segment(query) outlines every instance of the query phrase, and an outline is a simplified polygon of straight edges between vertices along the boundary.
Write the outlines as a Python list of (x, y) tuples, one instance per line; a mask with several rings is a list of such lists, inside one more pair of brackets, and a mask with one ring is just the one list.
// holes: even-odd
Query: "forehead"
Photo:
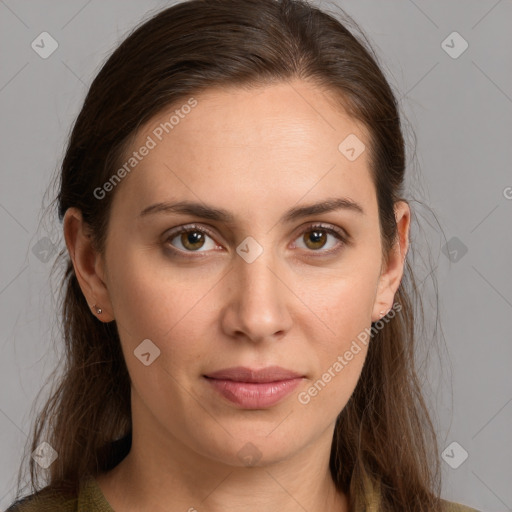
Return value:
[[(301, 200), (311, 202), (336, 192), (359, 202), (371, 203), (375, 195), (369, 169), (368, 135), (364, 125), (349, 116), (337, 102), (334, 96), (308, 83), (297, 81), (248, 89), (237, 88), (210, 89), (165, 109), (139, 130), (128, 155), (144, 146), (151, 147), (123, 181), (123, 200), (139, 211), (151, 202), (181, 199), (229, 204), (244, 211), (257, 202), (260, 208), (270, 207), (274, 212), (282, 203), (294, 204)], [(361, 153), (357, 159), (347, 159), (345, 140), (349, 140)]]

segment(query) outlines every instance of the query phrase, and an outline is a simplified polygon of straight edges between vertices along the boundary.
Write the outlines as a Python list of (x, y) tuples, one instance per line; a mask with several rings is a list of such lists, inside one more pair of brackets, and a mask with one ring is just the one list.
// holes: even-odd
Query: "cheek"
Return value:
[(185, 319), (187, 314), (208, 290), (204, 280), (196, 279), (190, 281), (190, 270), (173, 267), (173, 263), (167, 259), (163, 251), (154, 248), (142, 249), (125, 245), (122, 250), (118, 250), (115, 254), (123, 254), (122, 258), (116, 257), (110, 262), (109, 289), (112, 299), (116, 320), (129, 332), (139, 336), (161, 338), (179, 322), (181, 318)]
[(144, 340), (149, 339), (161, 351), (156, 361), (173, 375), (181, 375), (200, 357), (203, 349), (202, 344), (208, 346), (209, 339), (205, 339), (205, 333), (218, 311), (212, 299), (215, 293), (215, 284), (220, 277), (211, 270), (174, 268), (166, 261), (164, 256), (155, 257), (154, 251), (128, 250), (116, 253), (124, 255), (117, 265), (111, 265), (110, 280), (112, 287), (111, 294), (115, 317), (122, 343), (128, 368), (138, 372), (140, 363), (134, 356), (134, 352)]
[[(198, 367), (198, 360), (206, 356), (208, 341), (204, 334), (208, 314), (205, 310), (209, 300), (203, 300), (212, 286), (207, 280), (196, 279), (192, 282), (186, 278), (188, 274), (161, 264), (158, 274), (148, 264), (148, 256), (124, 253), (123, 261), (110, 274), (112, 283), (115, 283), (113, 297), (114, 310), (124, 356), (134, 390), (149, 410), (156, 412), (164, 402), (169, 406), (158, 413), (163, 423), (172, 425), (173, 421), (169, 411), (187, 409), (189, 397), (182, 389), (188, 389), (192, 374), (191, 369)], [(148, 354), (145, 361), (143, 354)]]
[[(371, 316), (377, 283), (376, 273), (368, 267), (365, 272), (354, 271), (330, 280), (320, 293), (309, 295), (311, 310), (318, 314), (311, 315), (311, 327), (307, 335), (317, 360), (315, 377), (303, 394), (298, 397), (300, 403), (306, 405), (310, 403), (330, 411), (334, 419), (346, 404), (357, 384), (366, 356), (370, 339)], [(321, 321), (315, 319), (316, 315)]]
[(322, 353), (317, 347), (315, 355), (319, 357), (318, 362), (318, 370), (310, 381), (297, 395), (297, 401), (311, 411), (315, 409), (321, 411), (322, 421), (333, 422), (346, 405), (357, 385), (366, 357), (370, 340), (369, 335), (365, 333), (365, 339), (360, 335), (361, 331), (358, 327), (346, 330), (328, 345), (323, 347)]
[(347, 262), (341, 271), (332, 272), (321, 276), (312, 274), (310, 278), (301, 278), (301, 285), (298, 293), (309, 308), (314, 325), (326, 335), (324, 346), (331, 351), (340, 349), (353, 337), (370, 324), (377, 289), (379, 268), (375, 260), (366, 264)]

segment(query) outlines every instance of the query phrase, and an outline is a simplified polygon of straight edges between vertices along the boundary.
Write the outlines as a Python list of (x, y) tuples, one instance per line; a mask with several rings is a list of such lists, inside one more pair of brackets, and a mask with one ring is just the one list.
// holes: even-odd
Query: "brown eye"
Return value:
[(204, 233), (197, 231), (190, 231), (186, 232), (182, 232), (180, 236), (180, 240), (182, 244), (186, 249), (195, 250), (200, 249), (204, 245), (205, 237)]
[[(337, 252), (347, 241), (346, 237), (342, 231), (334, 227), (326, 227), (322, 225), (313, 225), (308, 227), (297, 240), (301, 240), (304, 245), (298, 245), (299, 248), (303, 248), (310, 252), (316, 252), (321, 253), (318, 255), (325, 255)], [(329, 235), (331, 235), (335, 240), (329, 244)], [(327, 246), (327, 249), (323, 249)]]
[[(311, 254), (318, 253), (318, 256), (324, 256), (338, 252), (343, 246), (347, 244), (348, 236), (342, 229), (330, 226), (316, 225), (309, 225), (300, 235), (296, 241), (301, 240), (297, 247), (305, 250)], [(216, 243), (211, 234), (206, 229), (193, 225), (185, 225), (176, 229), (167, 237), (166, 242), (175, 254), (183, 256), (187, 254), (196, 253), (201, 254), (219, 247)]]
[(178, 252), (206, 252), (199, 249), (211, 250), (217, 247), (216, 243), (206, 230), (193, 226), (182, 226), (169, 235), (166, 241)]
[(309, 248), (314, 250), (321, 249), (325, 245), (327, 238), (325, 231), (316, 229), (314, 230), (309, 230), (303, 234), (305, 243)]

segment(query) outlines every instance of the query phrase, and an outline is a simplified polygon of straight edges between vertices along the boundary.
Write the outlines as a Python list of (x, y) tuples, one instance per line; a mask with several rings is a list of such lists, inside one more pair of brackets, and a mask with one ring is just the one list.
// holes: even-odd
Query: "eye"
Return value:
[[(304, 244), (301, 248), (313, 252), (318, 252), (322, 255), (336, 253), (348, 242), (348, 236), (342, 229), (332, 226), (325, 226), (321, 224), (308, 225), (296, 240), (301, 240)], [(172, 247), (173, 252), (177, 254), (184, 253), (204, 252), (221, 247), (213, 241), (213, 235), (205, 228), (194, 225), (185, 225), (179, 227), (172, 231), (166, 240)], [(325, 250), (321, 250), (326, 244), (329, 234), (339, 241), (331, 245), (329, 249)], [(177, 240), (177, 245), (172, 241)], [(206, 249), (202, 252), (200, 249)]]
[(200, 228), (194, 225), (187, 225), (185, 226), (181, 226), (172, 232), (167, 239), (172, 246), (177, 247), (171, 242), (176, 239), (181, 246), (177, 248), (184, 252), (203, 252), (198, 250), (205, 247), (207, 249), (213, 249), (218, 246), (214, 243), (207, 244), (207, 237), (213, 242), (213, 239), (209, 233), (209, 231), (203, 228)]
[[(321, 224), (314, 224), (316, 225), (311, 225), (301, 232), (301, 236), (296, 239), (303, 241), (304, 245), (302, 248), (308, 249), (313, 252), (320, 252), (321, 255), (330, 254), (338, 252), (345, 243), (347, 243), (347, 235), (344, 235), (344, 231), (333, 226), (325, 226)], [(328, 250), (320, 250), (326, 246), (329, 235), (331, 235), (338, 240), (338, 242), (334, 242)]]

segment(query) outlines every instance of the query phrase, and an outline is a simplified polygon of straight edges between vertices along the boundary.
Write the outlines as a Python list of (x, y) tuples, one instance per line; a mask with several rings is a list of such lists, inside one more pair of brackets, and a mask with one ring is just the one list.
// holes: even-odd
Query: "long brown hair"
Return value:
[[(298, 78), (335, 93), (341, 107), (368, 128), (371, 172), (377, 195), (384, 258), (398, 237), (393, 205), (404, 198), (405, 148), (397, 100), (366, 37), (357, 38), (346, 26), (359, 27), (346, 13), (345, 22), (300, 0), (189, 0), (163, 10), (134, 30), (110, 56), (92, 83), (70, 135), (60, 174), (59, 192), (56, 199), (60, 221), (69, 207), (77, 207), (90, 227), (96, 249), (103, 252), (110, 208), (115, 189), (99, 201), (93, 191), (108, 181), (120, 166), (138, 128), (163, 110), (213, 86), (253, 87)], [(337, 418), (330, 459), (331, 475), (338, 489), (350, 495), (352, 511), (363, 505), (372, 488), (380, 490), (380, 511), (439, 511), (440, 478), (436, 436), (420, 386), (415, 360), (415, 321), (424, 309), (413, 310), (420, 299), (409, 260), (395, 298), (401, 311), (382, 328), (373, 332), (363, 370), (352, 397)], [(115, 321), (105, 324), (94, 318), (81, 290), (65, 248), (59, 256), (65, 267), (61, 298), (65, 369), (35, 422), (31, 440), (31, 453), (45, 439), (59, 455), (46, 473), (30, 458), (30, 479), (33, 493), (38, 490), (38, 475), (45, 473), (47, 489), (76, 495), (80, 479), (89, 474), (97, 475), (117, 465), (131, 449), (130, 379), (123, 357)]]

